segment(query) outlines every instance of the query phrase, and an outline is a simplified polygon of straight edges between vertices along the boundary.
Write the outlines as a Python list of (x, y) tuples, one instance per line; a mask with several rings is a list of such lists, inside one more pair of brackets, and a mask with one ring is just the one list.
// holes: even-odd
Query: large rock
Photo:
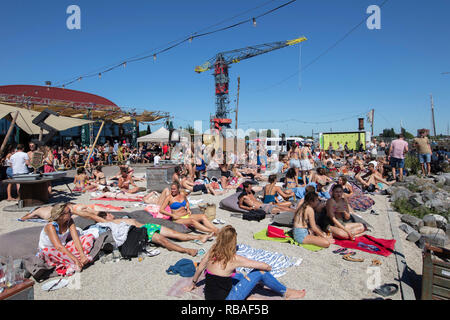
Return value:
[(424, 224), (424, 226), (436, 228), (437, 226), (436, 217), (434, 215), (430, 214), (429, 214), (425, 216), (424, 216), (422, 220), (423, 220)]
[(434, 246), (443, 247), (445, 247), (448, 242), (448, 240), (447, 236), (439, 235), (422, 235), (422, 239), (426, 242)]
[(419, 232), (423, 235), (430, 235), (428, 236), (440, 235), (446, 237), (446, 234), (442, 229), (425, 226), (424, 226), (420, 228)]
[(428, 201), (425, 202), (425, 206), (428, 208), (433, 209), (438, 213), (447, 213), (450, 208), (450, 202), (436, 198), (437, 199), (432, 199)]
[(399, 226), (399, 230), (400, 229), (406, 233), (406, 234), (410, 234), (412, 232), (416, 230), (407, 224), (402, 224)]
[(408, 203), (412, 205), (414, 207), (416, 207), (424, 205), (424, 203), (420, 194), (419, 193), (415, 193), (408, 199)]
[(445, 176), (441, 175), (437, 176), (434, 179), (436, 183), (436, 184), (440, 184), (444, 185), (446, 184), (446, 180), (447, 180)]
[(447, 225), (448, 221), (447, 220), (444, 216), (436, 214), (433, 214), (431, 215), (435, 217), (437, 227), (444, 230), (447, 230)]
[(421, 193), (422, 199), (425, 202), (432, 200), (435, 197), (433, 192), (430, 190), (426, 190)]
[(401, 199), (405, 199), (408, 200), (413, 194), (411, 191), (404, 187), (397, 187), (395, 191), (394, 189), (392, 196), (391, 197), (391, 201), (394, 202), (397, 200)]
[(424, 225), (424, 222), (420, 219), (414, 216), (406, 214), (402, 214), (404, 215), (401, 215), (401, 221), (405, 223), (406, 223), (412, 227), (417, 231), (419, 231), (421, 227), (425, 226)]
[(406, 240), (410, 241), (415, 243), (416, 242), (423, 236), (418, 232), (415, 230), (414, 230), (408, 234), (406, 238)]

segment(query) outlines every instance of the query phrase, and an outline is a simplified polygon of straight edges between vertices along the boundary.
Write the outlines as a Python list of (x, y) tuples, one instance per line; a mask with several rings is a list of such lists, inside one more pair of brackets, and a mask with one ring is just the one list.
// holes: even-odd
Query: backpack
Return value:
[(119, 249), (123, 259), (129, 259), (137, 257), (140, 252), (144, 251), (148, 241), (147, 230), (146, 228), (136, 228), (135, 226), (131, 226), (128, 233), (126, 241), (123, 244)]
[(258, 209), (256, 210), (252, 210), (243, 214), (242, 218), (245, 220), (252, 221), (258, 221), (258, 222), (264, 219), (266, 215), (265, 211), (261, 210), (263, 209)]

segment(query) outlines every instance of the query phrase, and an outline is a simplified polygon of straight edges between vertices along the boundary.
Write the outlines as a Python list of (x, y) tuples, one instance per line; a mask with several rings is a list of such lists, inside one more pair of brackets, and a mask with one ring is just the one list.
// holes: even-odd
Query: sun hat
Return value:
[(52, 207), (51, 214), (49, 221), (54, 221), (58, 219), (63, 213), (67, 205), (67, 203), (58, 203)]

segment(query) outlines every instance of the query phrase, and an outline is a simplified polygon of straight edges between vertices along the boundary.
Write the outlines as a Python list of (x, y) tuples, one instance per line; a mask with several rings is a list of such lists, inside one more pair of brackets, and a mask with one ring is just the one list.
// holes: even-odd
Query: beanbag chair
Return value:
[(38, 248), (40, 233), (44, 226), (38, 226), (36, 227), (32, 227), (21, 229), (4, 234), (0, 235), (0, 256), (5, 257), (11, 256), (14, 259), (18, 259), (22, 258), (26, 256), (32, 256), (36, 254), (38, 250)]
[[(38, 253), (39, 237), (43, 226), (25, 228), (0, 235), (0, 256), (5, 257), (11, 256), (14, 259), (22, 259), (24, 268), (38, 281), (41, 281), (49, 278), (58, 276), (53, 267), (47, 266), (43, 260), (36, 256), (37, 251)], [(90, 254), (95, 260), (102, 249), (109, 243), (115, 242), (109, 230), (100, 236), (95, 242)]]
[(235, 212), (242, 213), (246, 213), (249, 211), (240, 208), (238, 202), (238, 198), (241, 192), (237, 192), (220, 201), (219, 206), (221, 208), (225, 210)]
[(279, 226), (292, 227), (293, 225), (293, 221), (295, 213), (293, 212), (281, 212), (273, 217), (272, 224), (273, 225)]

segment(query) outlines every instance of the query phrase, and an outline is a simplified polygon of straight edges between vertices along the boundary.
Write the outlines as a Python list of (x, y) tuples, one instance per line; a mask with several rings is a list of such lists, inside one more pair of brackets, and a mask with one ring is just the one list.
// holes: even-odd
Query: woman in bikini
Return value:
[[(303, 298), (306, 294), (305, 290), (296, 290), (287, 288), (276, 279), (270, 272), (272, 267), (265, 263), (251, 260), (236, 254), (237, 240), (237, 232), (232, 226), (228, 225), (221, 230), (221, 231), (212, 247), (201, 261), (192, 280), (192, 284), (183, 289), (188, 292), (195, 289), (201, 273), (205, 271), (205, 287), (204, 291), (206, 300), (246, 300), (256, 285), (261, 282), (266, 286), (283, 296), (286, 300)], [(255, 269), (245, 276), (235, 270), (240, 267)]]
[(278, 186), (276, 186), (277, 179), (277, 175), (269, 175), (269, 184), (264, 187), (264, 196), (263, 203), (268, 204), (276, 204), (281, 207), (285, 207), (286, 211), (293, 211), (295, 210), (290, 208), (292, 204), (290, 201), (286, 201), (283, 199), (288, 199), (295, 196), (295, 194), (292, 190), (288, 190), (284, 191)]
[(332, 193), (332, 197), (327, 202), (326, 206), (328, 222), (327, 231), (331, 232), (334, 238), (355, 240), (354, 238), (364, 233), (366, 229), (364, 225), (360, 223), (351, 223), (351, 214), (353, 211), (344, 197), (344, 191), (342, 185), (337, 184), (333, 186)]
[(311, 181), (315, 183), (321, 183), (323, 186), (334, 181), (328, 176), (327, 177), (326, 170), (323, 168), (319, 168), (315, 171), (317, 172), (312, 176)]
[[(175, 182), (171, 184), (170, 194), (164, 200), (164, 201), (160, 207), (160, 213), (171, 217), (174, 222), (185, 225), (194, 227), (196, 230), (208, 233), (212, 233), (217, 234), (219, 229), (214, 226), (208, 219), (204, 214), (192, 214), (190, 208), (189, 203), (185, 194), (180, 192), (180, 185)], [(169, 213), (166, 209), (167, 205), (171, 209)]]
[(321, 247), (328, 248), (330, 244), (334, 244), (334, 239), (329, 235), (324, 232), (316, 225), (315, 221), (315, 217), (314, 208), (318, 207), (319, 203), (318, 195), (314, 192), (310, 192), (305, 195), (303, 204), (299, 207), (294, 216), (294, 221), (293, 230), (294, 240), (301, 244), (313, 244)]

